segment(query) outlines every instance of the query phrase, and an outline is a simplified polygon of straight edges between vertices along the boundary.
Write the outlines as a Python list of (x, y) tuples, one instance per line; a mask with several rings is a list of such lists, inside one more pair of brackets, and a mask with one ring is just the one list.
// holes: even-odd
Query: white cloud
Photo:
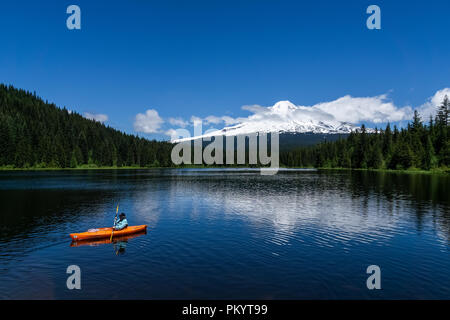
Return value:
[(187, 126), (189, 123), (188, 121), (182, 120), (184, 119), (177, 117), (179, 118), (169, 118), (168, 120), (171, 125), (178, 126), (183, 128)]
[[(189, 125), (194, 126), (200, 124), (204, 125), (224, 123), (226, 126), (235, 124), (239, 123), (242, 119), (235, 119), (229, 116), (223, 116), (219, 117), (211, 115), (203, 118), (196, 116), (191, 116), (190, 121), (187, 121), (181, 118), (169, 118), (168, 120), (170, 124), (184, 128)], [(165, 131), (164, 134), (169, 136), (173, 136), (177, 131), (173, 128)], [(173, 138), (176, 139), (178, 138)]]
[(450, 88), (444, 88), (444, 89), (437, 91), (433, 96), (428, 99), (428, 101), (418, 108), (417, 109), (423, 121), (427, 121), (429, 119), (430, 115), (434, 118), (436, 115), (437, 111), (437, 107), (441, 105), (444, 99), (445, 95), (447, 95), (450, 99)]
[(145, 114), (140, 114), (142, 113), (137, 114), (135, 118), (134, 127), (135, 131), (139, 132), (148, 133), (158, 133), (162, 124), (164, 123), (164, 121), (159, 115), (157, 111), (153, 109), (148, 109)]
[(108, 116), (105, 114), (96, 114), (85, 112), (84, 115), (84, 117), (88, 119), (97, 121), (102, 123), (108, 121)]
[(288, 101), (279, 101), (274, 106), (268, 107), (264, 107), (256, 105), (250, 106), (242, 106), (243, 109), (254, 113), (246, 118), (238, 118), (239, 122), (257, 122), (267, 120), (278, 122), (284, 122), (288, 120), (315, 121), (313, 120), (326, 121), (335, 120), (332, 115), (314, 107), (297, 106)]
[(175, 140), (177, 137), (176, 138), (177, 131), (174, 129), (170, 129), (168, 130), (167, 130), (163, 133), (166, 135), (171, 137), (171, 140)]
[(394, 122), (411, 119), (412, 115), (412, 109), (408, 106), (400, 108), (396, 107), (392, 102), (387, 100), (387, 95), (383, 95), (372, 97), (352, 97), (347, 95), (345, 96), (330, 102), (320, 103), (313, 106), (312, 107), (323, 111), (332, 115), (335, 119), (339, 121), (352, 123), (369, 122), (375, 123)]
[[(393, 122), (407, 121), (412, 119), (414, 109), (410, 106), (397, 106), (389, 99), (387, 94), (370, 97), (354, 97), (347, 95), (331, 101), (318, 103), (311, 106), (294, 105), (288, 101), (280, 101), (273, 106), (267, 107), (256, 105), (243, 105), (242, 109), (253, 113), (246, 117), (233, 118), (228, 116), (215, 116), (211, 115), (204, 118), (193, 116), (190, 118), (191, 125), (201, 121), (204, 124), (218, 124), (223, 123), (227, 126), (244, 124), (248, 127), (254, 126), (259, 128), (261, 124), (270, 124), (305, 123), (310, 123), (321, 121), (332, 124), (337, 125), (344, 122), (354, 125), (365, 123), (366, 125)], [(446, 88), (436, 92), (426, 103), (416, 108), (419, 112), (424, 120), (428, 118), (430, 114), (435, 115), (437, 106), (441, 104), (443, 99), (446, 94), (450, 97), (450, 88)], [(188, 123), (183, 119), (183, 123)]]
[(241, 107), (241, 109), (252, 112), (253, 113), (257, 113), (266, 111), (268, 109), (265, 107), (263, 107), (259, 105), (245, 105)]
[(223, 121), (222, 120), (220, 117), (214, 116), (209, 116), (205, 118), (204, 117), (205, 122), (209, 124), (217, 124)]
[[(189, 125), (194, 125), (195, 127), (195, 124), (200, 122), (203, 124), (216, 124), (223, 123), (226, 125), (232, 125), (240, 122), (240, 119), (236, 119), (229, 116), (219, 116), (221, 117), (211, 115), (204, 118), (199, 117), (195, 116), (191, 116), (190, 120), (188, 121), (183, 119), (179, 117), (175, 118), (169, 118), (168, 121), (171, 125), (176, 126), (183, 128), (184, 128)], [(166, 132), (171, 132), (172, 129)]]
[(194, 126), (198, 123), (201, 123), (203, 120), (199, 117), (195, 116), (191, 116), (190, 120), (191, 122)]
[(212, 116), (212, 115), (202, 119), (208, 124), (218, 124), (224, 122), (226, 126), (227, 125), (231, 125), (234, 124), (239, 123), (239, 120), (233, 118), (229, 116), (220, 116), (222, 117)]
[(345, 122), (353, 124), (366, 123), (378, 123), (395, 122), (412, 119), (413, 110), (410, 106), (398, 107), (388, 99), (387, 95), (382, 95), (371, 97), (354, 97), (347, 95), (332, 101), (319, 103), (311, 106), (297, 106), (287, 102), (280, 102), (271, 107), (265, 107), (257, 105), (246, 105), (241, 108), (254, 113), (245, 119), (240, 118), (236, 119), (240, 122), (255, 121), (260, 121), (266, 119), (273, 121), (286, 121), (286, 119), (308, 121), (308, 120), (333, 121)]
[(230, 125), (238, 123), (240, 123), (241, 120), (238, 118), (234, 118), (227, 116), (223, 116), (221, 117), (225, 124), (226, 125)]

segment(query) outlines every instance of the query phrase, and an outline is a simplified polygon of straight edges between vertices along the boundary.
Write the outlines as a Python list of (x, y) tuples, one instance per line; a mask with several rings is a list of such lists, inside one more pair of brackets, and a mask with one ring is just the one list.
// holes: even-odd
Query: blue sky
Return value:
[[(140, 133), (149, 138), (168, 139), (162, 132), (172, 127), (169, 118), (180, 118), (186, 121), (192, 117), (227, 116), (234, 118), (247, 116), (249, 112), (240, 108), (245, 105), (270, 106), (281, 100), (289, 100), (297, 105), (312, 106), (318, 103), (332, 101), (347, 95), (354, 97), (374, 97), (386, 94), (384, 102), (390, 102), (397, 108), (422, 106), (440, 90), (450, 87), (450, 1), (268, 1), (264, 0), (208, 1), (22, 1), (3, 3), (0, 10), (0, 82), (33, 91), (45, 99), (83, 114), (87, 113), (108, 115), (107, 124), (130, 133), (137, 133), (133, 127), (137, 113), (145, 114), (148, 109), (155, 111), (161, 119), (157, 133)], [(66, 7), (76, 3), (81, 9), (81, 30), (67, 30), (66, 25)], [(366, 25), (366, 7), (376, 3), (381, 9), (381, 30), (367, 30)]]

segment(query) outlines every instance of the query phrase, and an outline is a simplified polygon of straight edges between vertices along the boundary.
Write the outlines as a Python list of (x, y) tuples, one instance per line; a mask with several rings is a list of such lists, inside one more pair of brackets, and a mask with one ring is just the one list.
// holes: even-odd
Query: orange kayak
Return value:
[[(91, 229), (85, 232), (79, 233), (75, 233), (69, 235), (75, 241), (93, 239), (109, 238), (114, 228), (99, 228), (97, 229)], [(144, 231), (147, 227), (147, 225), (141, 225), (137, 226), (129, 226), (124, 229), (120, 230), (115, 230), (113, 234), (113, 238), (120, 237), (127, 235)]]
[(90, 239), (80, 240), (73, 240), (70, 245), (70, 247), (91, 246), (99, 246), (104, 244), (108, 244), (115, 243), (121, 241), (127, 241), (138, 237), (147, 234), (146, 230), (139, 232), (122, 236), (113, 236), (113, 240), (111, 243), (110, 238), (111, 237), (105, 238)]

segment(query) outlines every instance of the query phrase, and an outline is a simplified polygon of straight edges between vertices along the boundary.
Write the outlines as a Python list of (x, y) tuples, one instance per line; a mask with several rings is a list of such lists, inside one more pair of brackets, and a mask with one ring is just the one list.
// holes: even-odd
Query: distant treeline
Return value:
[[(0, 84), (0, 167), (29, 168), (121, 167), (169, 167), (174, 166), (171, 160), (172, 144), (168, 142), (152, 141), (136, 136), (123, 133), (99, 122), (87, 119), (76, 113), (60, 108), (41, 99), (33, 93)], [(435, 119), (430, 118), (426, 125), (416, 111), (413, 120), (406, 128), (399, 129), (388, 124), (384, 130), (375, 129), (375, 133), (368, 133), (363, 125), (361, 130), (352, 133), (346, 138), (280, 152), (280, 164), (289, 167), (372, 168), (400, 169), (417, 168), (428, 170), (433, 168), (450, 166), (449, 116), (450, 103), (447, 95), (439, 108)], [(245, 166), (257, 166), (248, 164), (248, 156)]]
[(0, 167), (10, 166), (21, 168), (33, 167), (72, 168), (84, 165), (89, 166), (137, 166), (141, 167), (158, 166), (171, 166), (170, 155), (172, 145), (167, 142), (150, 141), (146, 139), (120, 132), (101, 123), (87, 119), (78, 114), (45, 102), (35, 94), (0, 84)]
[(351, 133), (347, 138), (332, 142), (324, 142), (314, 146), (295, 149), (288, 152), (281, 152), (279, 162), (286, 166), (295, 167), (316, 167), (343, 168), (402, 169), (417, 168), (428, 170), (438, 167), (450, 167), (449, 111), (450, 107), (449, 99), (446, 95), (438, 109), (436, 119), (430, 118), (426, 126), (422, 121), (419, 114), (415, 111), (413, 121), (400, 131), (395, 125), (392, 129), (389, 123), (384, 130), (375, 129), (375, 133), (368, 133), (363, 125), (360, 130)]

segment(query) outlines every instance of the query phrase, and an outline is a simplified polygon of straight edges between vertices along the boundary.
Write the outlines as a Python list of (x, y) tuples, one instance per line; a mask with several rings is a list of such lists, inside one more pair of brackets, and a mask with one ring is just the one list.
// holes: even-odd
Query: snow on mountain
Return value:
[(329, 134), (347, 134), (358, 129), (358, 127), (346, 122), (337, 121), (333, 116), (326, 112), (308, 107), (296, 106), (292, 103), (288, 101), (281, 101), (270, 107), (256, 107), (255, 113), (247, 118), (242, 119), (240, 123), (207, 133), (200, 136), (174, 140), (174, 142), (178, 142), (210, 137), (215, 136), (230, 136), (245, 135), (253, 133), (306, 133)]

